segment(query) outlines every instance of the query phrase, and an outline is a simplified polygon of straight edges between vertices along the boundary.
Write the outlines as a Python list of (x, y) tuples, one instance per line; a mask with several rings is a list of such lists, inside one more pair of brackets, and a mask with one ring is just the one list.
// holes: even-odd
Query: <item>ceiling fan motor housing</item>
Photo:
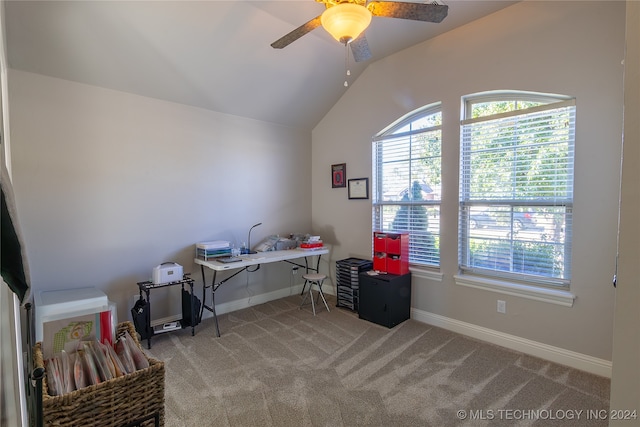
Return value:
[(321, 16), (321, 21), (323, 28), (339, 42), (346, 44), (357, 38), (370, 24), (372, 17), (371, 12), (365, 7), (361, 5), (352, 3), (341, 3), (326, 9)]

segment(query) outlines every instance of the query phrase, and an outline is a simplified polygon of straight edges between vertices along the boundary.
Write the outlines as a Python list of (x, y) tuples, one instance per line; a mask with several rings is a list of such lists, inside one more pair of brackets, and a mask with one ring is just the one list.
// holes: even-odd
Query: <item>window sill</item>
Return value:
[(476, 276), (464, 275), (455, 275), (454, 278), (457, 285), (480, 289), (510, 295), (521, 297), (544, 302), (568, 307), (572, 307), (576, 296), (572, 293), (568, 291), (543, 288), (535, 286), (496, 280)]
[(424, 267), (410, 266), (409, 269), (413, 276), (425, 279), (442, 282), (444, 276), (441, 272), (425, 268)]

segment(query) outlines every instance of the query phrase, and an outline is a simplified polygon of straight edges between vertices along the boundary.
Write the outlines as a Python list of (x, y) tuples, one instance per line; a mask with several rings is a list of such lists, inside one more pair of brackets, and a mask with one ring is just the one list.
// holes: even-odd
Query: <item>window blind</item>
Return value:
[(439, 265), (439, 241), (441, 146), (441, 138), (440, 113), (431, 112), (426, 117), (424, 111), (420, 116), (412, 117), (403, 121), (402, 125), (391, 129), (385, 134), (374, 139), (373, 144), (374, 175), (373, 184), (373, 231), (400, 232), (408, 232), (410, 236), (409, 261), (414, 264)]
[(522, 279), (565, 286), (570, 278), (571, 240), (575, 127), (575, 100), (568, 100), (514, 111), (462, 120), (461, 125), (460, 206), (460, 265), (462, 269), (495, 275), (516, 275)]

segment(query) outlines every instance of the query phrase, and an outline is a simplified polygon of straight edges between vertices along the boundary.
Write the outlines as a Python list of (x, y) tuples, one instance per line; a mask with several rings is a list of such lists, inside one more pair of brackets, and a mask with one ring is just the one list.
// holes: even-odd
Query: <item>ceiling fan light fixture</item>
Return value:
[(344, 44), (346, 44), (357, 38), (370, 24), (372, 17), (371, 12), (365, 7), (357, 4), (349, 3), (342, 3), (326, 9), (321, 16), (321, 23), (324, 29), (338, 41)]

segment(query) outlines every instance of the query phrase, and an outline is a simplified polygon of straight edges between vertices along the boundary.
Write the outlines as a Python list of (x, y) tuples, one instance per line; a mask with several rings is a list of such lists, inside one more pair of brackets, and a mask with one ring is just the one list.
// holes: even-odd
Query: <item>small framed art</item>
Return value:
[(331, 167), (332, 184), (332, 188), (342, 188), (346, 187), (346, 163), (339, 164), (333, 164)]
[(369, 197), (368, 178), (359, 178), (355, 179), (348, 179), (348, 199), (368, 199)]

